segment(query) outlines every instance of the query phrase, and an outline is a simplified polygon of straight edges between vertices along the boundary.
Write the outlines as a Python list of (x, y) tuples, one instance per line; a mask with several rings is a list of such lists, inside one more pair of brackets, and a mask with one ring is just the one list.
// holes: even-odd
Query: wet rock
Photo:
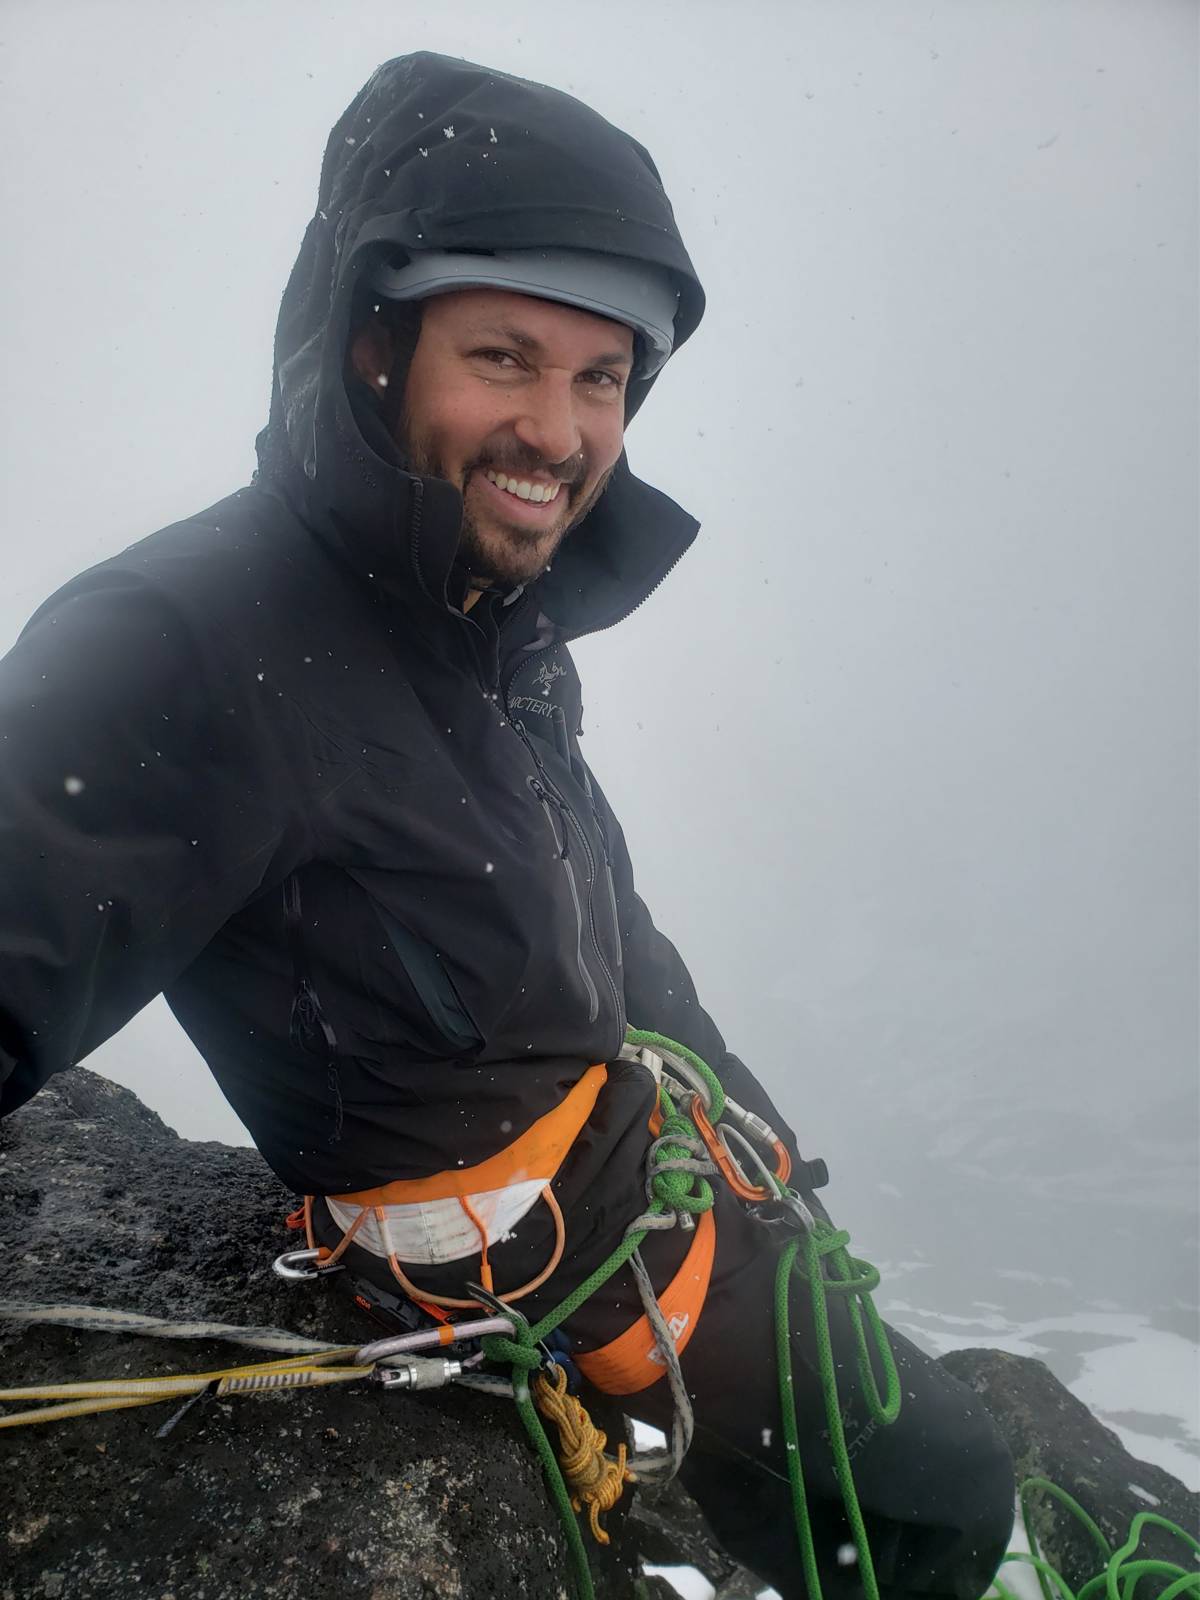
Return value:
[[(202, 1600), (475, 1600), (505, 1592), (537, 1600), (565, 1600), (570, 1588), (567, 1549), (538, 1466), (510, 1402), (454, 1388), (420, 1395), (391, 1394), (358, 1383), (335, 1389), (200, 1401), (161, 1439), (155, 1435), (175, 1404), (113, 1412), (34, 1428), (0, 1430), (0, 1598), (95, 1600), (134, 1593)], [(282, 1221), (294, 1204), (254, 1150), (183, 1141), (128, 1092), (82, 1068), (63, 1074), (0, 1126), (0, 1300), (93, 1305), (166, 1317), (281, 1328), (330, 1343), (359, 1344), (381, 1333), (330, 1285), (287, 1285), (269, 1271), (273, 1256), (297, 1243)], [(0, 1320), (0, 1361), (9, 1382), (22, 1384), (207, 1370), (271, 1358), (221, 1341), (157, 1339)], [(615, 1512), (605, 1519), (619, 1536), (594, 1562), (598, 1594), (627, 1596), (634, 1564)]]
[[(1125, 1543), (1137, 1514), (1151, 1512), (1177, 1524), (1195, 1537), (1200, 1535), (1200, 1497), (1163, 1469), (1132, 1457), (1115, 1433), (1101, 1423), (1039, 1360), (976, 1347), (943, 1355), (941, 1365), (977, 1392), (999, 1427), (1013, 1455), (1018, 1484), (1031, 1477), (1044, 1477), (1068, 1492), (1094, 1520), (1114, 1551)], [(1104, 1569), (1103, 1556), (1081, 1523), (1058, 1501), (1041, 1492), (1029, 1499), (1032, 1527), (1042, 1554), (1062, 1575), (1073, 1592)], [(1195, 1563), (1184, 1543), (1152, 1525), (1145, 1527), (1138, 1554), (1187, 1567)], [(1138, 1584), (1138, 1595), (1159, 1593), (1170, 1581), (1149, 1575)]]
[(644, 1561), (661, 1566), (693, 1566), (715, 1588), (719, 1600), (753, 1600), (764, 1585), (732, 1559), (720, 1546), (700, 1508), (676, 1480), (664, 1487), (639, 1490), (629, 1516), (635, 1526), (638, 1549)]

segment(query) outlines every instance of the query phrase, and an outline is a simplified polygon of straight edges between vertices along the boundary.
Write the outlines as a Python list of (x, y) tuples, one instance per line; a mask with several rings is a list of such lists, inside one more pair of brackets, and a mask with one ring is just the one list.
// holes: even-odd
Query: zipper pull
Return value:
[(551, 830), (557, 842), (557, 834), (553, 827), (550, 808), (558, 810), (562, 831), (562, 841), (559, 851), (559, 859), (566, 861), (569, 855), (569, 844), (570, 830), (564, 805), (557, 796), (546, 789), (537, 778), (530, 776), (527, 780), (529, 788), (542, 805), (551, 824)]

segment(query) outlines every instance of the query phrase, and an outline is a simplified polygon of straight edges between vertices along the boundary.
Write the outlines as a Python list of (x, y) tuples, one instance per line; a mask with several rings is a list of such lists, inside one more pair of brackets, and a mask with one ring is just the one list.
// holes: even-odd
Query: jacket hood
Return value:
[[(674, 348), (691, 336), (703, 313), (704, 297), (652, 158), (641, 144), (566, 93), (467, 62), (422, 51), (387, 62), (369, 80), (332, 130), (322, 165), (318, 203), (284, 293), (277, 326), (270, 420), (257, 441), (260, 479), (279, 485), (323, 537), (336, 542), (359, 570), (398, 595), (417, 589), (444, 605), (461, 527), (462, 499), (453, 484), (408, 473), (364, 386), (344, 376), (354, 303), (380, 256), (399, 266), (415, 251), (523, 248), (586, 248), (667, 269), (679, 291)], [(551, 571), (537, 580), (542, 610), (563, 632), (572, 636), (616, 623), (646, 597), (692, 542), (699, 524), (670, 500), (633, 476), (623, 453), (604, 496), (562, 544)], [(632, 379), (627, 390), (626, 423), (638, 411), (655, 379)]]

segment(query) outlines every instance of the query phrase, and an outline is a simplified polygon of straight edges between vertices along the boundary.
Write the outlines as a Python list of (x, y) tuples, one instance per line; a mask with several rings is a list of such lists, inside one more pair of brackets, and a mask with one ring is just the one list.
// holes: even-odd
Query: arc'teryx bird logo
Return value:
[(541, 687), (543, 695), (549, 696), (554, 681), (558, 678), (566, 675), (566, 669), (558, 663), (542, 663), (539, 667), (535, 680)]

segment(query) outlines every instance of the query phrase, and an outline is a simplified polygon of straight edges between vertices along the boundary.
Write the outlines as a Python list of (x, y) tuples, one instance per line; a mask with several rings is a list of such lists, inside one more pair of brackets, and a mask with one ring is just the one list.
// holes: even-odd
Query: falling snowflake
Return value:
[(453, 125), (442, 128), (444, 138), (451, 139), (455, 137), (455, 133)]
[(67, 794), (72, 795), (77, 795), (83, 791), (85, 787), (84, 781), (78, 777), (73, 775), (68, 775), (64, 780), (64, 788)]

